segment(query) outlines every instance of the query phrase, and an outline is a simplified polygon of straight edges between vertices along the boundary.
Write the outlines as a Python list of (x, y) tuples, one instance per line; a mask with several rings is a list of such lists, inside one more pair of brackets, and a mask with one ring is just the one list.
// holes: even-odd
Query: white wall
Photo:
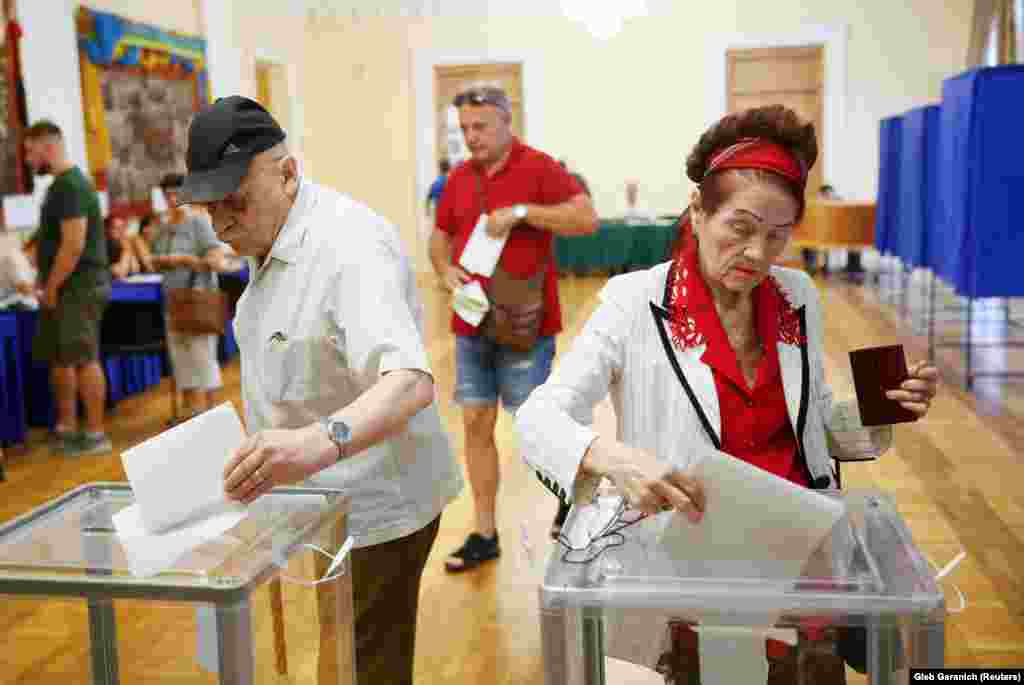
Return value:
[(303, 99), (311, 144), (306, 148), (322, 179), (368, 202), (400, 226), (410, 252), (422, 255), (420, 232), (422, 197), (433, 174), (432, 65), (455, 60), (469, 62), (511, 57), (524, 63), (527, 141), (558, 157), (565, 157), (588, 179), (599, 214), (611, 215), (622, 211), (626, 178), (639, 178), (643, 203), (660, 214), (679, 210), (685, 205), (691, 186), (684, 173), (684, 159), (705, 128), (722, 113), (724, 98), (724, 50), (731, 46), (778, 43), (794, 38), (826, 41), (828, 111), (822, 139), (827, 179), (850, 199), (873, 199), (877, 182), (878, 123), (881, 118), (939, 99), (943, 79), (962, 70), (972, 1), (866, 0), (856, 3), (816, 0), (778, 0), (771, 4), (718, 0), (695, 11), (682, 3), (656, 14), (627, 20), (618, 34), (603, 40), (589, 33), (581, 23), (560, 16), (390, 17), (371, 16), (326, 18), (306, 28)]
[[(963, 70), (973, 0), (862, 0), (856, 3), (821, 0), (778, 0), (772, 3), (720, 0), (695, 7), (692, 3), (660, 3), (654, 15), (626, 20), (620, 33), (602, 41), (578, 22), (558, 15), (553, 2), (546, 16), (495, 16), (492, 2), (471, 16), (359, 16), (341, 11), (311, 23), (300, 4), (262, 0), (181, 0), (159, 3), (148, 0), (99, 0), (89, 5), (207, 37), (213, 95), (255, 94), (255, 60), (263, 57), (288, 66), (293, 108), (291, 142), (319, 179), (372, 205), (400, 227), (410, 253), (419, 253), (422, 198), (433, 171), (430, 98), (430, 65), (455, 59), (469, 61), (514, 57), (525, 62), (527, 140), (557, 157), (566, 157), (589, 181), (600, 214), (621, 212), (625, 178), (640, 178), (643, 203), (659, 213), (680, 210), (690, 191), (683, 169), (686, 154), (722, 106), (724, 47), (830, 31), (845, 54), (845, 69), (827, 54), (828, 92), (837, 94), (841, 109), (826, 118), (831, 128), (823, 133), (827, 179), (849, 198), (872, 199), (877, 183), (879, 119), (940, 99), (942, 79)], [(33, 0), (19, 3), (26, 35), (23, 45), (30, 117), (51, 116), (67, 130), (73, 160), (85, 162), (80, 91), (71, 0)], [(450, 5), (449, 0), (433, 0), (433, 8)]]
[(207, 39), (207, 57), (211, 94), (215, 98), (241, 93), (242, 75), (241, 52), (237, 45), (233, 23), (235, 12), (233, 2), (229, 0), (200, 0), (200, 8), (202, 28), (201, 32)]
[(25, 86), (27, 112), (29, 123), (45, 118), (57, 124), (63, 131), (70, 159), (84, 170), (88, 170), (84, 132), (84, 122), (79, 71), (77, 41), (74, 23), (74, 13), (77, 3), (72, 0), (37, 1), (18, 3), (18, 19), (25, 33), (21, 41), (22, 73)]

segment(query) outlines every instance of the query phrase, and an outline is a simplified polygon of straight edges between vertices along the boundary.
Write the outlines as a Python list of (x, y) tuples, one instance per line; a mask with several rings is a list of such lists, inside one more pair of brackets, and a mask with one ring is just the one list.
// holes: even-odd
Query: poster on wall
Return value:
[(85, 122), (90, 171), (99, 189), (107, 191), (111, 210), (120, 214), (139, 214), (151, 211), (152, 190), (167, 173), (184, 173), (188, 126), (194, 113), (209, 100), (204, 40), (132, 21), (113, 14), (83, 8), (78, 11), (77, 24)]

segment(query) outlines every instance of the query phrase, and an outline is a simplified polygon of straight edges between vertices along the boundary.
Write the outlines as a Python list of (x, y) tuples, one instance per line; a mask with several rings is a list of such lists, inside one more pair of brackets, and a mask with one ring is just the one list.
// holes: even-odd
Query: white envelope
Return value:
[(452, 305), (455, 312), (465, 321), (472, 326), (478, 326), (490, 308), (489, 301), (479, 281), (474, 280), (459, 287), (453, 294)]
[(243, 427), (232, 403), (226, 402), (123, 452), (122, 459), (126, 473), (133, 489), (141, 522), (148, 533), (159, 533), (184, 522), (196, 522), (210, 515), (222, 513), (225, 506), (240, 511), (244, 509), (241, 505), (229, 504), (223, 489), (223, 471), (233, 452), (245, 439)]
[(459, 263), (468, 272), (488, 277), (492, 276), (497, 265), (509, 234), (499, 239), (492, 238), (486, 231), (488, 217), (485, 213), (479, 219), (460, 257)]

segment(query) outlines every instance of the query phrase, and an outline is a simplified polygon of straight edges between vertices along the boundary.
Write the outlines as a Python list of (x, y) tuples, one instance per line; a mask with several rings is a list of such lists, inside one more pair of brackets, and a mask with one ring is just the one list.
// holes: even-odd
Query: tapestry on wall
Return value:
[(166, 173), (184, 173), (188, 126), (195, 111), (209, 100), (205, 60), (205, 40), (170, 32), (83, 7), (79, 9), (77, 20), (87, 146), (90, 171), (99, 188), (108, 191), (111, 209), (117, 213), (133, 213), (149, 211), (150, 192)]

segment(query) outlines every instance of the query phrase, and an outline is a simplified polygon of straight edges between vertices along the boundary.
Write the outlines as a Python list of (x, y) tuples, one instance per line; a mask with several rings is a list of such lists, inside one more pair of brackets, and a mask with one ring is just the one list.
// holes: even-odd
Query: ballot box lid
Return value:
[[(657, 530), (664, 529), (664, 517), (678, 515), (669, 512), (652, 516), (606, 537), (602, 545), (583, 552), (570, 550), (561, 542), (550, 546), (540, 593), (542, 610), (586, 608), (663, 611), (697, 622), (720, 623), (775, 624), (784, 616), (826, 616), (832, 622), (863, 623), (873, 617), (907, 615), (942, 617), (946, 611), (943, 591), (935, 579), (936, 570), (917, 547), (890, 497), (877, 490), (826, 493), (844, 503), (846, 512), (808, 560), (731, 558), (727, 559), (687, 558), (684, 552), (666, 553)], [(784, 535), (786, 531), (765, 529), (763, 536)]]
[(134, 503), (133, 492), (127, 483), (90, 483), (81, 486), (9, 522), (0, 527), (0, 594), (157, 599), (227, 603), (243, 599), (258, 585), (277, 573), (292, 555), (302, 550), (305, 543), (319, 542), (319, 546), (330, 546), (344, 530), (350, 501), (340, 490), (313, 488), (276, 488), (251, 504), (242, 520), (224, 533), (191, 549), (158, 574), (141, 577), (134, 572), (112, 521), (115, 514)]

